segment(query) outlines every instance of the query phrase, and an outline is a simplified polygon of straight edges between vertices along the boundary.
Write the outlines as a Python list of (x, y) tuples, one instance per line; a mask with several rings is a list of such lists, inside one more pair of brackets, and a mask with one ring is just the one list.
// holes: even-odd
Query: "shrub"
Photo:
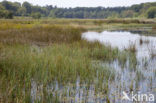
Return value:
[(32, 18), (35, 19), (40, 19), (41, 18), (41, 14), (39, 13), (32, 13)]
[(147, 13), (147, 17), (150, 18), (155, 18), (156, 16), (156, 7), (152, 7), (148, 9)]
[(0, 18), (11, 19), (13, 19), (13, 13), (9, 11), (5, 10), (0, 10)]

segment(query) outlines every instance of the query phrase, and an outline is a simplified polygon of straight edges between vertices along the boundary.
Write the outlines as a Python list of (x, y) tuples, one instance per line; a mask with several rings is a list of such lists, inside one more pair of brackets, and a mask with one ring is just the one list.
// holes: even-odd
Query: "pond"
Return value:
[[(65, 86), (64, 86), (58, 83), (57, 80), (52, 83), (48, 85), (46, 89), (51, 97), (48, 97), (49, 101), (53, 101), (54, 97), (60, 101), (67, 103), (126, 103), (133, 103), (133, 101), (131, 100), (122, 100), (123, 94), (124, 96), (123, 92), (128, 94), (129, 98), (132, 96), (132, 92), (136, 93), (137, 95), (136, 99), (139, 101), (140, 98), (140, 103), (143, 103), (143, 101), (150, 101), (148, 96), (151, 94), (156, 96), (156, 41), (156, 37), (148, 36), (142, 36), (138, 34), (134, 34), (130, 32), (114, 31), (113, 32), (109, 31), (104, 31), (100, 33), (96, 32), (86, 32), (82, 34), (82, 38), (86, 40), (91, 42), (98, 41), (103, 44), (106, 45), (110, 45), (114, 48), (118, 48), (120, 51), (129, 50), (128, 48), (133, 47), (137, 50), (135, 51), (136, 55), (137, 63), (135, 68), (131, 69), (131, 62), (127, 60), (124, 66), (120, 63), (118, 59), (111, 61), (113, 62), (108, 62), (100, 61), (100, 65), (104, 66), (103, 67), (103, 68), (108, 67), (112, 68), (115, 73), (115, 80), (111, 81), (108, 80), (108, 85), (105, 84), (105, 82), (97, 85), (105, 88), (102, 90), (96, 90), (95, 85), (95, 84), (80, 83), (80, 79), (78, 77), (76, 83), (72, 84), (67, 82)], [(40, 95), (36, 95), (38, 91), (43, 91), (43, 86), (42, 84), (38, 85), (33, 79), (32, 82), (32, 89), (31, 91), (32, 101), (35, 101), (36, 99), (40, 100)], [(142, 99), (142, 93), (148, 95)], [(109, 90), (105, 91), (105, 89), (106, 88)], [(155, 101), (154, 101), (150, 103), (155, 103)], [(96, 84), (96, 79), (95, 82)]]
[(137, 57), (149, 57), (152, 52), (156, 51), (156, 37), (148, 36), (142, 36), (138, 34), (135, 34), (128, 32), (117, 31), (115, 32), (104, 31), (100, 33), (94, 32), (89, 32), (83, 33), (82, 38), (83, 38), (89, 41), (98, 41), (102, 43), (107, 45), (111, 45), (112, 47), (116, 47), (120, 49), (121, 50), (125, 49), (131, 46), (135, 46), (137, 50)]
[(98, 41), (103, 44), (106, 45), (110, 45), (115, 48), (119, 48), (121, 51), (129, 48), (134, 46), (136, 49), (136, 54), (137, 62), (136, 69), (134, 70), (130, 70), (130, 65), (128, 61), (127, 64), (127, 65), (123, 67), (119, 64), (118, 60), (115, 60), (114, 62), (107, 64), (110, 66), (114, 68), (116, 72), (117, 75), (116, 75), (114, 83), (110, 83), (109, 85), (110, 93), (109, 97), (111, 98), (115, 98), (113, 101), (115, 103), (125, 103), (121, 100), (116, 98), (120, 97), (119, 95), (123, 95), (122, 94), (123, 91), (127, 91), (129, 93), (130, 91), (134, 91), (138, 93), (151, 93), (156, 94), (156, 48), (156, 37), (148, 36), (143, 36), (138, 34), (134, 34), (130, 32), (114, 31), (113, 32), (109, 31), (104, 31), (100, 33), (96, 32), (87, 32), (83, 33), (82, 38), (87, 40), (91, 42)]

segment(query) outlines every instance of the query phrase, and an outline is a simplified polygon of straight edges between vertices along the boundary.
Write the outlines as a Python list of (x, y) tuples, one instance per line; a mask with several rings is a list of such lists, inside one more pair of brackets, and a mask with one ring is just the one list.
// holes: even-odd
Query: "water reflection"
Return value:
[(98, 41), (103, 44), (107, 45), (111, 45), (112, 47), (116, 47), (122, 50), (129, 48), (132, 45), (134, 45), (136, 49), (136, 53), (137, 61), (136, 69), (132, 70), (130, 68), (130, 64), (129, 60), (123, 68), (118, 61), (119, 60), (115, 60), (114, 62), (106, 64), (108, 65), (116, 70), (115, 80), (114, 82), (109, 84), (109, 91), (110, 89), (109, 98), (110, 96), (112, 102), (116, 103), (121, 102), (119, 103), (124, 103), (120, 98), (122, 91), (127, 91), (129, 92), (134, 91), (138, 91), (141, 93), (148, 93), (150, 92), (155, 94), (156, 93), (155, 88), (156, 90), (156, 54), (156, 37), (148, 36), (142, 36), (138, 34), (134, 34), (130, 32), (115, 31), (111, 32), (107, 31), (104, 31), (100, 33), (94, 32), (89, 32), (83, 33), (82, 38), (92, 42), (97, 41)]
[[(114, 60), (113, 62), (101, 62), (97, 64), (104, 66), (102, 67), (108, 66), (115, 69), (115, 80), (113, 81), (108, 81), (108, 91), (104, 93), (104, 89), (98, 90), (97, 91), (95, 87), (98, 80), (97, 81), (95, 77), (95, 83), (89, 85), (86, 83), (80, 83), (79, 77), (76, 82), (77, 83), (72, 84), (68, 83), (64, 86), (61, 85), (56, 81), (46, 86), (46, 91), (48, 91), (49, 101), (52, 102), (56, 102), (55, 99), (57, 98), (59, 102), (66, 103), (125, 103), (122, 99), (121, 99), (123, 95), (122, 92), (125, 91), (129, 93), (132, 91), (136, 91), (135, 92), (139, 91), (139, 93), (151, 93), (156, 94), (156, 59), (154, 55), (156, 50), (155, 46), (156, 44), (156, 37), (148, 36), (140, 36), (139, 34), (135, 34), (128, 32), (111, 32), (105, 31), (101, 33), (93, 32), (89, 32), (83, 33), (82, 38), (92, 42), (94, 41), (98, 41), (106, 45), (110, 45), (113, 47), (117, 47), (121, 50), (127, 49), (130, 45), (134, 45), (137, 51), (136, 50), (137, 56), (137, 62), (136, 69), (131, 69), (130, 63), (131, 62), (127, 60), (124, 66), (121, 65), (118, 60)], [(31, 92), (32, 98), (32, 102), (35, 102), (36, 99), (41, 100), (42, 96), (43, 89), (43, 85), (39, 84), (37, 86), (37, 84), (33, 79), (32, 82), (32, 88)], [(104, 83), (100, 84), (102, 88), (106, 88), (107, 86), (104, 81)], [(131, 101), (125, 101), (127, 102), (126, 103), (134, 103)], [(41, 94), (42, 95), (37, 95), (37, 94)], [(139, 102), (142, 103), (144, 102)]]
[(132, 45), (134, 45), (136, 47), (137, 51), (137, 58), (144, 57), (142, 58), (146, 57), (150, 57), (152, 52), (155, 53), (156, 49), (156, 37), (148, 36), (140, 36), (139, 34), (135, 34), (128, 32), (126, 32), (116, 31), (112, 32), (105, 31), (100, 33), (94, 32), (89, 32), (83, 33), (82, 38), (83, 38), (89, 41), (98, 41), (106, 45), (109, 44), (113, 47), (117, 47), (121, 50), (125, 49)]

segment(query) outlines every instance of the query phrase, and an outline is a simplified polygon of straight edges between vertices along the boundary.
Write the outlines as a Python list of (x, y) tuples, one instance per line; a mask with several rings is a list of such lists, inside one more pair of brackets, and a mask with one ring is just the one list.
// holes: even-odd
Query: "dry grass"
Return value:
[(76, 41), (80, 41), (81, 39), (81, 33), (86, 30), (82, 29), (84, 28), (75, 28), (70, 26), (66, 26), (54, 25), (43, 25), (41, 26), (37, 26), (29, 28), (18, 29), (14, 29), (2, 30), (0, 32), (0, 41), (1, 43), (10, 44), (18, 43), (23, 44), (36, 44), (40, 45), (55, 43), (70, 43)]
[(125, 50), (128, 51), (129, 51), (133, 53), (136, 53), (137, 49), (136, 50), (136, 45), (134, 44), (133, 44), (129, 45), (129, 47)]
[(155, 30), (156, 30), (156, 25), (151, 28)]

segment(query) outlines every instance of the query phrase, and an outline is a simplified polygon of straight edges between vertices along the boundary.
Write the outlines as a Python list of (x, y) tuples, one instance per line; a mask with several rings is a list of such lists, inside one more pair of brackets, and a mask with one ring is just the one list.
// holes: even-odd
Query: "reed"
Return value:
[(31, 28), (17, 29), (7, 29), (9, 30), (0, 31), (0, 41), (1, 43), (10, 44), (34, 44), (41, 45), (55, 43), (62, 43), (64, 42), (69, 43), (81, 40), (81, 33), (86, 30), (82, 29), (84, 28), (76, 28), (69, 26), (63, 27), (65, 26), (55, 25), (38, 25), (36, 26)]
[[(114, 76), (113, 72), (110, 68), (102, 67), (98, 65), (93, 65), (91, 61), (93, 61), (92, 60), (89, 55), (90, 50), (85, 48), (75, 47), (65, 44), (60, 45), (58, 44), (53, 44), (52, 46), (42, 47), (22, 45), (9, 46), (2, 49), (0, 57), (1, 57), (0, 61), (1, 79), (1, 83), (3, 96), (5, 95), (5, 96), (14, 100), (22, 98), (25, 94), (21, 93), (24, 91), (21, 89), (25, 89), (26, 94), (29, 94), (31, 87), (32, 79), (36, 81), (41, 84), (46, 85), (56, 80), (60, 83), (63, 84), (67, 82), (69, 82), (74, 83), (77, 79), (79, 76), (81, 80), (83, 83), (83, 81), (92, 83), (95, 80), (93, 79), (97, 77), (99, 78), (99, 82), (102, 82), (104, 78), (107, 80), (110, 78), (110, 80), (113, 80)], [(18, 96), (16, 95), (13, 99), (12, 96), (16, 94), (17, 94), (22, 95)], [(98, 76), (97, 74), (98, 70), (100, 74)], [(8, 94), (4, 93), (10, 92)], [(7, 98), (5, 99), (7, 102)]]
[[(54, 102), (60, 102), (59, 98), (56, 91), (56, 95), (50, 94), (47, 89), (48, 86), (56, 81), (61, 85), (66, 86), (69, 82), (75, 88), (75, 84), (78, 78), (80, 78), (80, 84), (87, 84), (86, 88), (90, 88), (90, 85), (94, 85), (97, 92), (103, 91), (103, 96), (109, 93), (108, 83), (114, 80), (116, 74), (114, 69), (104, 65), (100, 64), (106, 62), (111, 62), (118, 59), (121, 64), (125, 64), (127, 60), (127, 55), (131, 65), (136, 65), (136, 60), (135, 56), (134, 49), (125, 51), (120, 51), (116, 48), (113, 48), (110, 46), (101, 45), (99, 42), (95, 42), (91, 43), (81, 39), (82, 32), (86, 31), (86, 28), (82, 28), (81, 26), (71, 26), (70, 21), (75, 25), (90, 25), (94, 25), (97, 23), (92, 20), (67, 20), (61, 19), (59, 20), (53, 20), (49, 21), (43, 20), (39, 21), (23, 20), (14, 20), (2, 21), (2, 27), (0, 24), (0, 87), (0, 97), (2, 97), (4, 102), (23, 102), (28, 103), (33, 101), (31, 93), (32, 93), (33, 82), (35, 81), (36, 85), (43, 87), (39, 91), (38, 95), (40, 95), (41, 99), (36, 98), (35, 102), (51, 102), (51, 100)], [(108, 96), (107, 99), (109, 101)]]

